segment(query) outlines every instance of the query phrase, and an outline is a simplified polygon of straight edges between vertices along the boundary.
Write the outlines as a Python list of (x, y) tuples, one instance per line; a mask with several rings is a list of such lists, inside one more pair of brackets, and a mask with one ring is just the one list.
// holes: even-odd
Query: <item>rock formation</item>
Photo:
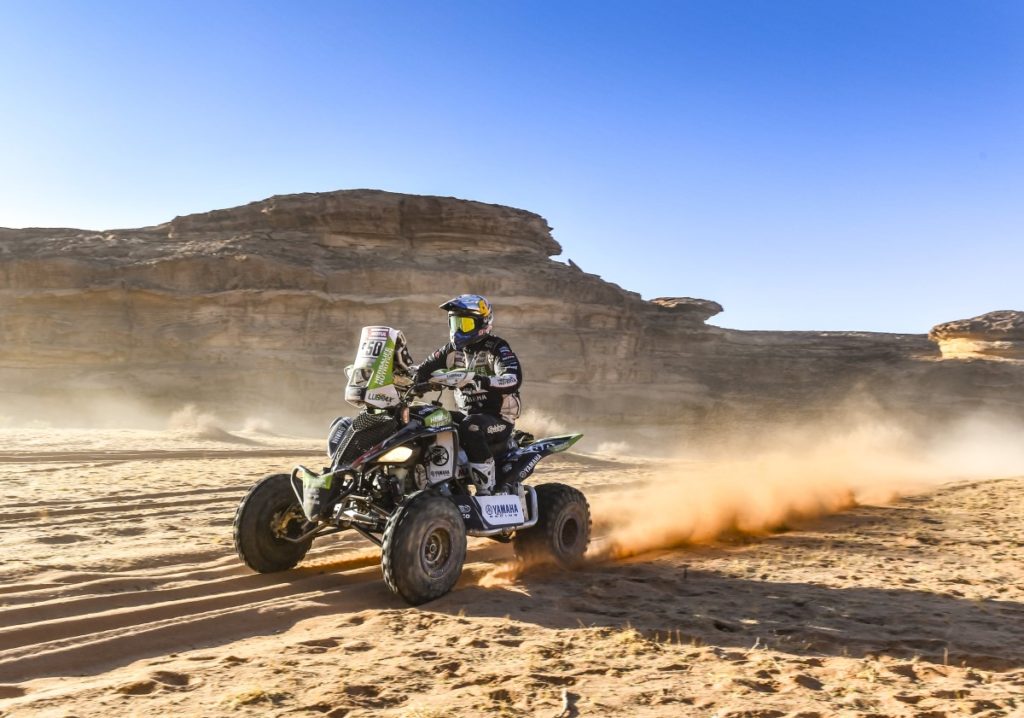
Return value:
[(937, 343), (944, 357), (953, 358), (999, 358), (1017, 360), (1024, 360), (1024, 311), (1001, 310), (988, 313), (974, 318), (949, 322), (935, 326), (929, 334), (929, 338)]
[(928, 336), (853, 332), (755, 332), (728, 330), (705, 324), (722, 306), (702, 298), (662, 298), (651, 301), (551, 257), (561, 252), (544, 218), (526, 211), (464, 200), (356, 190), (275, 197), (240, 207), (176, 218), (165, 224), (133, 230), (0, 229), (0, 404), (30, 396), (32, 413), (75, 412), (116, 397), (172, 409), (188, 401), (215, 406), (222, 414), (281, 411), (317, 424), (347, 408), (340, 397), (360, 326), (386, 323), (404, 329), (417, 359), (445, 340), (445, 320), (436, 305), (453, 294), (470, 291), (487, 295), (495, 305), (497, 327), (522, 357), (527, 377), (526, 404), (584, 423), (666, 423), (694, 430), (735, 422), (777, 421), (827, 415), (850, 394), (865, 395), (884, 405), (920, 413), (957, 411), (994, 402), (1020, 413), (1024, 371), (1005, 362), (945, 362)]

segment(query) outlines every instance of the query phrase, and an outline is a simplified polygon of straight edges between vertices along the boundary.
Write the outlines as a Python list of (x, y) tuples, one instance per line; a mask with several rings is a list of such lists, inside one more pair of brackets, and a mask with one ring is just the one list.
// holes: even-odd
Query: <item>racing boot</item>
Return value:
[(477, 488), (478, 495), (491, 495), (495, 487), (495, 463), (493, 458), (485, 462), (479, 463), (470, 462), (469, 467), (471, 471), (472, 478)]

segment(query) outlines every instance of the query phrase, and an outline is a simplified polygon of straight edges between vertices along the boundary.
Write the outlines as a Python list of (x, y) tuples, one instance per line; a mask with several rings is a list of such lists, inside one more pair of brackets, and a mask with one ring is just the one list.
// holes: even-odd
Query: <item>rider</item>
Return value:
[(520, 411), (519, 391), (523, 377), (520, 362), (506, 341), (492, 334), (493, 315), (490, 303), (483, 296), (463, 293), (439, 306), (448, 312), (450, 341), (431, 355), (419, 365), (414, 379), (418, 383), (429, 381), (432, 372), (449, 367), (470, 372), (456, 390), (456, 403), (467, 414), (459, 423), (459, 439), (469, 461), (474, 480), (481, 495), (493, 492), (495, 485), (495, 462), (488, 443), (509, 440)]

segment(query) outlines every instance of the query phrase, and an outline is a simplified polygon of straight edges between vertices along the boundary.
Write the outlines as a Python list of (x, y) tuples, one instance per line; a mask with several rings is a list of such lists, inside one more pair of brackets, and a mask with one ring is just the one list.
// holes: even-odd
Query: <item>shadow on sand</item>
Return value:
[(470, 585), (423, 608), (470, 617), (505, 617), (555, 629), (590, 627), (633, 628), (647, 636), (731, 649), (749, 649), (756, 644), (800, 656), (822, 655), (859, 657), (883, 655), (1001, 671), (1024, 667), (1024, 603), (969, 599), (919, 590), (863, 587), (830, 587), (816, 584), (750, 579), (709, 571), (684, 571), (676, 551), (593, 565), (574, 573), (537, 572), (519, 577), (512, 588), (492, 588)]
[[(713, 571), (686, 570), (684, 558), (699, 552), (705, 557), (720, 553), (720, 548), (680, 549), (647, 554), (623, 561), (596, 562), (577, 572), (535, 571), (519, 577), (509, 587), (485, 588), (477, 584), (482, 575), (512, 555), (509, 547), (488, 543), (472, 549), (466, 574), (455, 592), (418, 608), (407, 607), (384, 587), (376, 556), (327, 556), (283, 574), (253, 575), (239, 565), (218, 581), (169, 590), (120, 593), (103, 606), (117, 612), (93, 614), (95, 597), (82, 597), (81, 618), (56, 625), (31, 624), (7, 632), (20, 655), (0, 663), (0, 681), (8, 682), (49, 675), (87, 675), (145, 657), (228, 643), (248, 636), (284, 631), (302, 619), (372, 610), (512, 619), (550, 629), (608, 628), (636, 630), (648, 636), (744, 652), (756, 644), (798, 656), (891, 656), (1005, 672), (1024, 666), (1024, 604), (1010, 601), (976, 600), (918, 590), (853, 586), (832, 587), (811, 583), (751, 579)], [(880, 520), (880, 509), (870, 509), (824, 519), (821, 528)], [(834, 543), (834, 538), (805, 531), (777, 536), (778, 551), (808, 542)], [(28, 635), (36, 629), (47, 635)]]

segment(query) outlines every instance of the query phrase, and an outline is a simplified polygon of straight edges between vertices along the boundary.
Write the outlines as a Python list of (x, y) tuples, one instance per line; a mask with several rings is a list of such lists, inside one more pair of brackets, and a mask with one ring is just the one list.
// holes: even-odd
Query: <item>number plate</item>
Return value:
[(486, 496), (474, 497), (484, 521), (493, 526), (510, 526), (519, 525), (525, 522), (522, 506), (517, 495), (501, 495), (499, 496)]

